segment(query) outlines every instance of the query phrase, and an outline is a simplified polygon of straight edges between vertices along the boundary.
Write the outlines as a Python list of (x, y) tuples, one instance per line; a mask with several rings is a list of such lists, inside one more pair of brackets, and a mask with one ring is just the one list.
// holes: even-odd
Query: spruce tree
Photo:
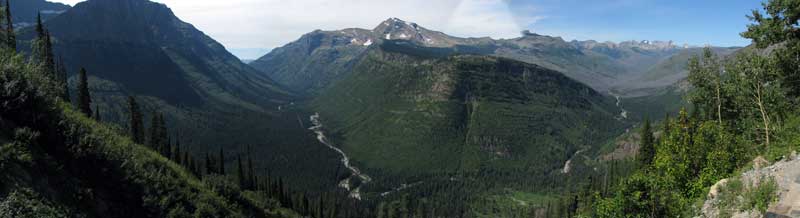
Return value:
[(10, 8), (10, 4), (9, 0), (6, 0), (5, 14), (6, 24), (5, 28), (6, 40), (6, 47), (14, 51), (16, 51), (16, 38), (12, 20), (12, 16)]
[(96, 105), (95, 108), (94, 113), (95, 113), (93, 118), (97, 121), (99, 122), (103, 121), (102, 120), (100, 113), (100, 110), (98, 105)]
[(247, 179), (247, 187), (253, 189), (254, 189), (257, 183), (257, 179), (255, 175), (254, 168), (253, 164), (252, 159), (249, 154), (251, 153), (249, 151), (248, 154), (248, 171), (247, 175), (249, 176)]
[(148, 129), (148, 133), (150, 134), (148, 138), (148, 146), (152, 149), (158, 152), (160, 152), (158, 147), (157, 147), (159, 143), (158, 140), (158, 126), (159, 122), (158, 121), (158, 117), (156, 113), (153, 113), (150, 123), (150, 128)]
[(215, 167), (215, 165), (212, 160), (208, 152), (206, 152), (205, 159), (206, 174), (210, 174), (215, 173), (214, 165)]
[[(194, 159), (192, 159), (190, 160), (188, 152), (183, 152), (182, 157), (182, 159), (184, 166), (188, 166), (193, 163)], [(193, 169), (196, 170), (198, 173), (201, 172), (199, 169)]]
[(180, 143), (178, 138), (176, 138), (175, 145), (175, 149), (174, 153), (175, 155), (175, 159), (174, 157), (175, 162), (181, 165), (183, 165), (183, 162), (181, 161), (185, 160), (182, 158), (183, 153), (181, 152)]
[(159, 142), (160, 142), (159, 146), (162, 150), (161, 151), (162, 155), (169, 158), (171, 155), (171, 143), (170, 145), (171, 139), (170, 140), (169, 137), (165, 122), (163, 113), (159, 113), (158, 116), (159, 127), (158, 132)]
[(63, 101), (67, 102), (71, 101), (69, 92), (68, 77), (68, 73), (65, 66), (64, 61), (59, 58), (56, 69), (58, 82), (61, 88), (61, 92), (60, 95)]
[[(169, 159), (174, 160), (173, 155), (174, 148), (172, 142), (171, 144), (172, 140), (170, 137), (166, 137), (164, 141), (163, 141), (164, 157), (168, 158)], [(164, 125), (163, 125), (163, 121), (161, 126), (166, 126)]]
[(246, 188), (244, 171), (242, 162), (241, 155), (238, 155), (237, 159), (238, 163), (237, 168), (237, 177), (239, 185), (241, 189), (245, 189)]
[(42, 52), (41, 63), (46, 73), (47, 72), (53, 74), (55, 74), (55, 66), (51, 37), (49, 31), (45, 30), (44, 31), (44, 36), (42, 39)]
[(32, 48), (33, 55), (31, 57), (35, 63), (42, 67), (43, 72), (48, 75), (56, 76), (55, 68), (55, 64), (50, 33), (44, 28), (41, 18), (41, 14), (37, 15), (37, 20), (36, 29), (37, 37), (34, 41)]
[(129, 121), (130, 135), (134, 142), (140, 144), (144, 144), (145, 140), (145, 135), (144, 130), (143, 119), (141, 111), (138, 104), (133, 96), (128, 96), (129, 116)]
[(45, 31), (41, 17), (41, 13), (38, 13), (37, 16), (37, 21), (35, 31), (36, 29), (37, 37), (38, 39), (44, 38), (45, 32)]
[(88, 79), (86, 70), (82, 67), (79, 74), (78, 95), (78, 107), (82, 113), (83, 113), (87, 116), (92, 117), (91, 101), (92, 102), (89, 90), (88, 89)]
[(221, 146), (219, 153), (219, 160), (218, 158), (219, 164), (219, 168), (218, 173), (221, 175), (225, 175), (225, 166), (224, 151), (222, 147)]
[(639, 156), (639, 163), (643, 166), (647, 166), (651, 164), (655, 156), (655, 138), (653, 134), (650, 122), (647, 118), (645, 121), (641, 130), (640, 135), (641, 139), (640, 143)]

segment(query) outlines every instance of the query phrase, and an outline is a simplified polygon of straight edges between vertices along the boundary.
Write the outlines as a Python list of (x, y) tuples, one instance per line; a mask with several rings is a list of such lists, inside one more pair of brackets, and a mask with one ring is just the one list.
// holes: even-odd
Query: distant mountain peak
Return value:
[(647, 50), (656, 50), (663, 51), (679, 49), (687, 46), (679, 46), (675, 45), (673, 41), (659, 41), (643, 40), (639, 41), (633, 40), (625, 41), (618, 43), (608, 41), (604, 42), (600, 42), (593, 40), (581, 41), (573, 40), (571, 43), (582, 49), (592, 49), (600, 47), (607, 48), (635, 48)]
[(426, 41), (424, 40), (428, 39), (422, 33), (425, 29), (421, 27), (415, 23), (404, 21), (398, 18), (390, 18), (380, 24), (375, 28), (373, 30), (374, 33), (381, 35), (383, 39), (388, 40), (396, 39)]

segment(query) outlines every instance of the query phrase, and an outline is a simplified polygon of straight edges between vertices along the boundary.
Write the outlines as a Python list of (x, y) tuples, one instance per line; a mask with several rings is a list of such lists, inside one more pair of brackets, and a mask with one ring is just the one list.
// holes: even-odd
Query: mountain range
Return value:
[[(542, 207), (563, 192), (575, 191), (584, 179), (598, 178), (613, 169), (597, 158), (613, 146), (617, 137), (635, 128), (639, 121), (677, 111), (684, 99), (687, 61), (703, 49), (660, 41), (631, 41), (621, 42), (571, 41), (524, 31), (519, 38), (505, 39), (455, 37), (396, 18), (385, 20), (371, 30), (355, 28), (331, 31), (316, 30), (247, 64), (232, 55), (224, 46), (175, 15), (166, 5), (145, 0), (90, 0), (70, 6), (31, 0), (11, 7), (19, 7), (19, 45), (26, 54), (35, 35), (28, 10), (48, 11), (44, 25), (52, 36), (56, 56), (69, 72), (72, 93), (78, 88), (78, 68), (88, 71), (92, 99), (104, 122), (115, 125), (119, 133), (129, 128), (127, 101), (128, 95), (140, 100), (147, 118), (164, 114), (170, 133), (196, 156), (221, 153), (223, 163), (242, 165), (241, 155), (254, 156), (256, 170), (274, 176), (321, 199), (342, 194), (342, 188), (374, 210), (379, 201), (408, 208), (408, 193), (442, 209), (430, 213), (451, 216), (456, 213), (492, 216), (491, 208), (521, 202)], [(296, 195), (285, 201), (297, 201), (295, 207), (309, 210), (308, 199)], [(714, 52), (724, 56), (736, 52), (738, 48), (713, 47)], [(178, 184), (196, 183), (195, 179), (180, 177)], [(162, 171), (171, 175), (183, 172), (169, 167)], [(146, 159), (147, 163), (163, 166), (162, 162)], [(2, 133), (0, 139), (10, 139), (10, 133)], [(126, 142), (122, 148), (133, 146)]]
[[(675, 45), (671, 42), (657, 41), (628, 41), (619, 43), (588, 41), (565, 41), (561, 38), (541, 35), (525, 31), (521, 37), (512, 39), (470, 38), (453, 37), (441, 32), (429, 30), (415, 23), (404, 21), (397, 18), (390, 18), (371, 30), (354, 28), (335, 31), (324, 31), (318, 30), (304, 35), (298, 40), (276, 49), (249, 64), (266, 73), (277, 81), (299, 92), (316, 92), (346, 74), (353, 64), (366, 50), (369, 45), (388, 40), (406, 40), (425, 47), (456, 49), (459, 53), (487, 55), (509, 58), (542, 66), (559, 71), (600, 91), (638, 89), (661, 89), (680, 81), (686, 75), (673, 71), (677, 76), (645, 76), (664, 67), (655, 66), (661, 64), (681, 64), (668, 61), (673, 56), (685, 64), (689, 57), (684, 51), (700, 51), (700, 48)], [(739, 48), (714, 48), (721, 53), (729, 53)]]

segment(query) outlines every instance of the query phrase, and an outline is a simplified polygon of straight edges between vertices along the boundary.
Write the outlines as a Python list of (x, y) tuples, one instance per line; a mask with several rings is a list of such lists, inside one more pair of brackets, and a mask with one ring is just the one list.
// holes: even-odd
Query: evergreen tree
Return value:
[(82, 113), (83, 113), (87, 116), (92, 117), (91, 101), (92, 102), (90, 94), (88, 87), (88, 79), (86, 70), (82, 67), (79, 74), (78, 95), (78, 107)]
[(249, 151), (248, 153), (248, 171), (247, 175), (249, 176), (247, 180), (247, 187), (253, 189), (254, 189), (257, 183), (257, 179), (255, 173), (253, 164), (252, 159), (249, 154), (251, 153)]
[(384, 202), (382, 202), (378, 204), (376, 216), (378, 218), (387, 218), (387, 215), (385, 214), (386, 210), (386, 203)]
[(183, 165), (183, 160), (182, 156), (183, 154), (181, 151), (180, 143), (178, 138), (176, 138), (175, 145), (175, 150), (174, 152), (175, 156), (174, 161), (179, 164)]
[(9, 0), (6, 0), (5, 13), (5, 19), (6, 24), (5, 28), (6, 40), (6, 47), (15, 51), (16, 51), (16, 34), (13, 26), (11, 10), (10, 9), (10, 4)]
[(221, 175), (225, 175), (225, 166), (224, 151), (222, 147), (220, 147), (219, 154), (219, 160), (218, 158), (219, 164), (219, 168), (218, 173)]
[[(190, 156), (188, 152), (183, 152), (182, 157), (183, 164), (187, 166), (194, 164), (194, 158), (191, 158), (190, 160)], [(199, 172), (201, 172), (199, 168), (195, 168), (197, 169), (193, 169), (199, 174)]]
[(45, 31), (41, 17), (41, 13), (38, 13), (37, 16), (37, 20), (35, 29), (37, 34), (37, 38), (42, 39), (40, 38), (44, 38), (45, 34)]
[(50, 74), (54, 74), (56, 73), (55, 68), (55, 62), (52, 45), (51, 36), (49, 32), (50, 31), (45, 30), (45, 34), (43, 39), (42, 40), (42, 62), (39, 62), (42, 64), (44, 71), (50, 73)]
[(241, 155), (238, 155), (237, 158), (238, 163), (237, 168), (237, 177), (239, 185), (242, 189), (245, 189), (246, 188), (245, 179), (246, 177), (244, 172), (242, 160)]
[(62, 98), (65, 102), (69, 102), (71, 101), (69, 92), (68, 77), (68, 73), (64, 64), (63, 60), (59, 59), (57, 63), (57, 77), (59, 84), (61, 87), (61, 93), (60, 93)]
[[(163, 148), (163, 156), (169, 159), (174, 160), (173, 155), (174, 148), (172, 142), (171, 144), (172, 140), (169, 136), (167, 136), (164, 141)], [(161, 125), (164, 126), (166, 125)]]
[(652, 162), (655, 155), (655, 138), (652, 131), (650, 121), (646, 118), (641, 130), (640, 135), (641, 138), (639, 154), (639, 163), (643, 166), (649, 166)]
[(150, 148), (160, 153), (161, 153), (161, 151), (160, 144), (161, 146), (160, 137), (160, 129), (162, 129), (158, 126), (160, 125), (159, 118), (158, 114), (154, 112), (151, 119), (149, 131), (150, 135), (149, 138), (149, 142), (148, 144)]
[(215, 164), (208, 153), (209, 152), (206, 152), (205, 159), (206, 174), (210, 174), (215, 173)]
[(100, 113), (100, 110), (98, 105), (96, 105), (95, 108), (94, 113), (95, 113), (93, 118), (97, 121), (99, 122), (103, 121), (102, 120)]
[(159, 125), (158, 134), (159, 140), (161, 144), (159, 145), (162, 150), (161, 151), (162, 155), (166, 157), (171, 157), (171, 146), (169, 136), (163, 114), (159, 112), (158, 117)]
[(36, 29), (35, 27), (37, 36), (33, 43), (32, 48), (32, 56), (33, 62), (37, 64), (41, 67), (43, 72), (48, 75), (55, 77), (56, 71), (51, 39), (50, 35), (43, 25), (41, 18), (41, 13), (37, 17)]
[(133, 96), (128, 96), (129, 116), (129, 127), (131, 137), (135, 143), (144, 144), (145, 140), (145, 135), (143, 121), (143, 116), (140, 109), (138, 104)]

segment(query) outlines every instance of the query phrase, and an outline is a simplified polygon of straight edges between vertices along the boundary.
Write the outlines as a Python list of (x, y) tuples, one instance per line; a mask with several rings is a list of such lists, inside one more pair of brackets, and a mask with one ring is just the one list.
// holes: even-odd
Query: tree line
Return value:
[[(710, 186), (720, 180), (731, 176), (759, 155), (769, 161), (779, 160), (798, 147), (795, 143), (800, 137), (797, 133), (800, 107), (796, 107), (800, 96), (800, 29), (797, 25), (800, 17), (800, 0), (771, 0), (763, 4), (765, 14), (755, 9), (749, 17), (752, 22), (741, 35), (754, 41), (752, 48), (745, 48), (734, 56), (725, 59), (715, 54), (711, 48), (705, 48), (702, 54), (691, 58), (688, 65), (689, 76), (688, 81), (692, 86), (686, 97), (692, 108), (683, 110), (674, 118), (668, 117), (662, 121), (659, 137), (653, 137), (655, 131), (647, 121), (641, 130), (641, 146), (637, 159), (638, 170), (618, 183), (612, 193), (594, 193), (583, 215), (598, 217), (691, 217), (700, 212), (691, 205), (700, 200), (704, 200)], [(751, 207), (764, 213), (769, 202), (755, 202)]]

